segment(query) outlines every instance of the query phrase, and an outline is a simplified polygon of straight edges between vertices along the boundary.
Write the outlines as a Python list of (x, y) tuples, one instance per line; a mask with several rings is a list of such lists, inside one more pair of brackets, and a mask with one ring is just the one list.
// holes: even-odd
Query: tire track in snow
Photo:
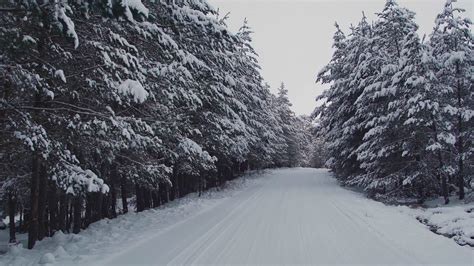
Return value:
[[(235, 221), (228, 223), (228, 221), (232, 221), (233, 216), (238, 215), (239, 211), (245, 206), (245, 204), (254, 200), (256, 196), (254, 191), (250, 197), (241, 202), (231, 210), (218, 222), (206, 231), (206, 233), (195, 240), (191, 243), (175, 256), (176, 257), (167, 263), (172, 265), (183, 264), (190, 264), (192, 257), (196, 255), (204, 246), (208, 244), (210, 245), (217, 240), (217, 236), (218, 236), (228, 230)], [(214, 237), (214, 239), (211, 238)]]
[[(265, 181), (227, 198), (198, 215), (192, 217), (161, 234), (154, 234), (154, 238), (141, 243), (132, 250), (127, 250), (122, 254), (108, 260), (109, 265), (122, 265), (127, 262), (140, 262), (141, 257), (147, 256), (141, 263), (152, 264), (212, 264), (217, 265), (234, 264), (251, 264), (255, 265), (270, 264), (357, 264), (361, 265), (402, 264), (451, 264), (472, 265), (472, 249), (460, 247), (450, 240), (434, 234), (419, 226), (418, 222), (390, 207), (364, 198), (359, 194), (340, 188), (326, 170), (302, 169), (282, 169), (264, 177)], [(364, 217), (364, 213), (376, 213), (375, 218)]]

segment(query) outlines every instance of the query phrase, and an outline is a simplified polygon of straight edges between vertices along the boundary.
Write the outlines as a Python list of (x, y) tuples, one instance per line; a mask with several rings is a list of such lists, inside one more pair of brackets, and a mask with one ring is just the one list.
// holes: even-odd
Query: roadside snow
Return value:
[[(342, 188), (326, 169), (295, 168), (270, 171), (255, 178), (243, 178), (230, 182), (224, 190), (207, 192), (201, 199), (193, 194), (160, 208), (139, 213), (130, 213), (111, 220), (103, 220), (93, 224), (87, 229), (76, 235), (59, 233), (42, 241), (32, 251), (16, 246), (0, 259), (0, 265), (34, 265), (42, 262), (51, 265), (237, 265), (245, 264), (258, 265), (287, 265), (291, 264), (322, 265), (342, 265), (473, 265), (473, 251), (471, 247), (457, 245), (453, 240), (430, 232), (428, 227), (415, 219), (412, 214), (421, 211), (402, 207), (393, 207), (368, 199), (362, 194)], [(445, 217), (438, 218), (433, 211), (429, 220), (443, 222)], [(441, 210), (449, 216), (455, 215), (447, 210)]]
[(5, 255), (0, 255), (0, 265), (35, 265), (39, 264), (60, 265), (87, 265), (102, 258), (106, 254), (128, 249), (134, 243), (138, 243), (198, 214), (239, 193), (245, 188), (257, 184), (260, 180), (258, 175), (248, 175), (226, 183), (223, 189), (219, 190), (213, 189), (204, 193), (199, 197), (195, 192), (182, 198), (164, 205), (160, 208), (148, 210), (140, 213), (128, 213), (111, 220), (105, 219), (92, 224), (86, 229), (77, 234), (65, 234), (59, 231), (52, 237), (38, 242), (33, 250), (29, 250), (20, 245), (11, 247)]
[(472, 248), (460, 246), (450, 239), (430, 232), (427, 227), (409, 215), (401, 212), (396, 207), (390, 206), (368, 199), (362, 194), (341, 188), (327, 170), (298, 168), (275, 170), (261, 183), (251, 187), (203, 212), (162, 231), (114, 253), (109, 253), (101, 260), (95, 261), (94, 265), (273, 265), (463, 265), (472, 265)]
[(401, 211), (410, 215), (417, 219), (422, 223), (428, 226), (430, 230), (436, 233), (453, 239), (457, 243), (462, 246), (467, 245), (474, 247), (474, 203), (470, 203), (466, 204), (462, 202), (459, 202), (454, 199), (451, 199), (451, 204), (447, 205), (441, 204), (442, 200), (436, 200), (431, 202), (427, 202), (425, 208), (420, 207), (416, 208), (400, 207)]

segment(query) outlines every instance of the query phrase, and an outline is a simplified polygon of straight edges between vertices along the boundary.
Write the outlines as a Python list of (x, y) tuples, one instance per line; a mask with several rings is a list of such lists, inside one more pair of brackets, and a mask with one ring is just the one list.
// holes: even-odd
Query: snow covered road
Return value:
[(471, 248), (458, 246), (453, 240), (434, 234), (413, 218), (401, 212), (395, 207), (389, 207), (365, 198), (360, 194), (341, 188), (326, 170), (297, 168), (293, 169), (276, 170), (259, 182), (230, 197), (223, 199), (214, 205), (156, 233), (151, 232), (149, 236), (141, 240), (130, 243), (127, 247), (96, 262), (101, 265), (169, 264), (173, 265), (188, 264), (362, 264), (418, 264), (473, 265), (473, 252)]

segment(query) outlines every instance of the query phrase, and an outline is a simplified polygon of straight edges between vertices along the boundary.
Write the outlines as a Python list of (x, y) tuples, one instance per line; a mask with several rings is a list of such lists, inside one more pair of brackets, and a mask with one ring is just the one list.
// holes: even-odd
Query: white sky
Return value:
[[(285, 82), (294, 111), (298, 114), (310, 114), (316, 105), (315, 97), (323, 91), (325, 86), (315, 83), (317, 72), (330, 60), (332, 53), (332, 37), (335, 31), (334, 22), (338, 22), (347, 34), (350, 23), (357, 24), (361, 18), (363, 10), (369, 19), (374, 21), (376, 12), (381, 12), (386, 0), (238, 0), (207, 0), (215, 7), (220, 9), (221, 17), (230, 11), (230, 17), (227, 23), (232, 31), (237, 31), (246, 17), (254, 32), (253, 37), (253, 45), (260, 56), (259, 60), (262, 67), (262, 75), (275, 92), (281, 81)], [(399, 5), (409, 8), (417, 14), (416, 21), (420, 27), (420, 35), (429, 34), (434, 25), (434, 19), (444, 6), (445, 0), (398, 0)], [(466, 15), (472, 19), (474, 0), (459, 0), (456, 5), (467, 9)]]

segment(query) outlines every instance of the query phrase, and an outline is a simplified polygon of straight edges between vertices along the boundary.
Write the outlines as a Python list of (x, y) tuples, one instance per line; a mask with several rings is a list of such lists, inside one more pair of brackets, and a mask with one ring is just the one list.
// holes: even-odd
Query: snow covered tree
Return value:
[(405, 38), (410, 32), (416, 31), (418, 27), (414, 21), (414, 13), (400, 6), (394, 0), (388, 0), (382, 12), (378, 14), (378, 18), (373, 27), (373, 36), (370, 41), (370, 57), (366, 58), (365, 64), (370, 65), (371, 71), (370, 77), (364, 85), (363, 92), (356, 101), (357, 109), (357, 115), (364, 126), (366, 131), (363, 141), (357, 149), (357, 157), (366, 172), (351, 181), (375, 192), (382, 192), (386, 190), (393, 190), (399, 187), (405, 175), (404, 171), (405, 165), (402, 154), (403, 139), (399, 133), (403, 128), (402, 123), (388, 123), (390, 117), (396, 115), (397, 110), (391, 110), (388, 103), (394, 99), (398, 88), (391, 86), (391, 78), (396, 73), (401, 55)]
[(369, 41), (371, 37), (371, 29), (364, 15), (358, 26), (352, 27), (350, 37), (346, 37), (336, 23), (336, 32), (333, 38), (334, 42), (333, 46), (335, 50), (330, 63), (319, 72), (317, 81), (323, 83), (331, 83), (331, 87), (320, 95), (317, 100), (324, 100), (323, 104), (314, 111), (313, 116), (319, 118), (317, 136), (324, 139), (328, 146), (329, 151), (328, 166), (335, 171), (336, 175), (343, 181), (347, 181), (361, 173), (360, 164), (357, 158), (356, 149), (360, 146), (365, 129), (361, 123), (361, 118), (356, 116), (357, 107), (355, 103), (374, 72), (372, 64), (366, 61), (372, 58), (369, 48)]
[[(144, 0), (90, 1), (50, 1), (22, 0), (2, 2), (0, 8), (0, 141), (0, 197), (11, 217), (20, 211), (20, 219), (27, 217), (25, 224), (29, 233), (29, 249), (38, 241), (59, 231), (77, 233), (90, 224), (104, 218), (113, 218), (132, 209), (139, 211), (158, 206), (185, 194), (217, 186), (247, 170), (274, 167), (279, 152), (287, 154), (287, 141), (294, 141), (294, 155), (298, 149), (298, 137), (290, 138), (291, 134), (302, 136), (301, 130), (295, 130), (295, 120), (287, 101), (282, 109), (263, 81), (256, 54), (251, 44), (251, 31), (246, 22), (238, 33), (229, 32), (224, 19), (205, 0), (148, 1)], [(284, 112), (290, 115), (289, 119), (282, 119)], [(123, 203), (120, 211), (118, 199)]]
[(410, 188), (418, 193), (418, 197), (422, 199), (427, 195), (437, 193), (441, 188), (443, 196), (447, 199), (446, 175), (443, 168), (444, 167), (442, 150), (444, 145), (437, 136), (446, 129), (441, 122), (441, 115), (440, 110), (443, 105), (442, 101), (443, 96), (437, 85), (438, 81), (432, 71), (434, 60), (428, 47), (422, 45), (418, 35), (413, 31), (406, 36), (397, 73), (392, 78), (392, 86), (395, 91), (395, 96), (387, 107), (391, 114), (387, 118), (388, 127), (402, 125), (398, 133), (402, 141), (401, 146), (404, 165), (404, 175), (402, 185), (405, 189)]
[(452, 170), (452, 174), (455, 174), (456, 184), (458, 188), (460, 200), (464, 198), (464, 187), (471, 184), (465, 182), (472, 179), (473, 170), (472, 167), (474, 147), (473, 143), (474, 113), (474, 99), (472, 67), (474, 63), (473, 42), (472, 34), (470, 30), (472, 25), (471, 21), (467, 18), (462, 17), (463, 9), (455, 7), (452, 0), (446, 2), (443, 11), (436, 17), (436, 25), (430, 39), (430, 44), (437, 62), (436, 75), (440, 83), (441, 88), (447, 95), (447, 101), (445, 106), (443, 106), (444, 117), (443, 122), (449, 124), (445, 127), (451, 130), (440, 136), (445, 142), (452, 145), (450, 149), (455, 154), (448, 159), (446, 167)]
[(459, 197), (463, 198), (465, 186), (469, 186), (472, 174), (472, 84), (472, 39), (469, 20), (459, 16), (464, 10), (453, 7), (453, 1), (448, 1), (436, 21), (436, 26), (428, 44), (423, 44), (416, 32), (418, 27), (414, 21), (414, 13), (400, 6), (394, 0), (387, 0), (382, 12), (377, 14), (378, 18), (370, 27), (364, 17), (357, 27), (351, 27), (352, 34), (345, 38), (339, 27), (334, 37), (335, 52), (331, 61), (318, 75), (318, 81), (332, 84), (319, 98), (326, 101), (313, 114), (319, 121), (317, 129), (318, 136), (323, 138), (329, 150), (329, 158), (327, 164), (345, 184), (361, 186), (373, 195), (377, 193), (389, 196), (415, 197), (422, 201), (428, 196), (442, 195), (447, 203), (454, 184), (459, 192)]

